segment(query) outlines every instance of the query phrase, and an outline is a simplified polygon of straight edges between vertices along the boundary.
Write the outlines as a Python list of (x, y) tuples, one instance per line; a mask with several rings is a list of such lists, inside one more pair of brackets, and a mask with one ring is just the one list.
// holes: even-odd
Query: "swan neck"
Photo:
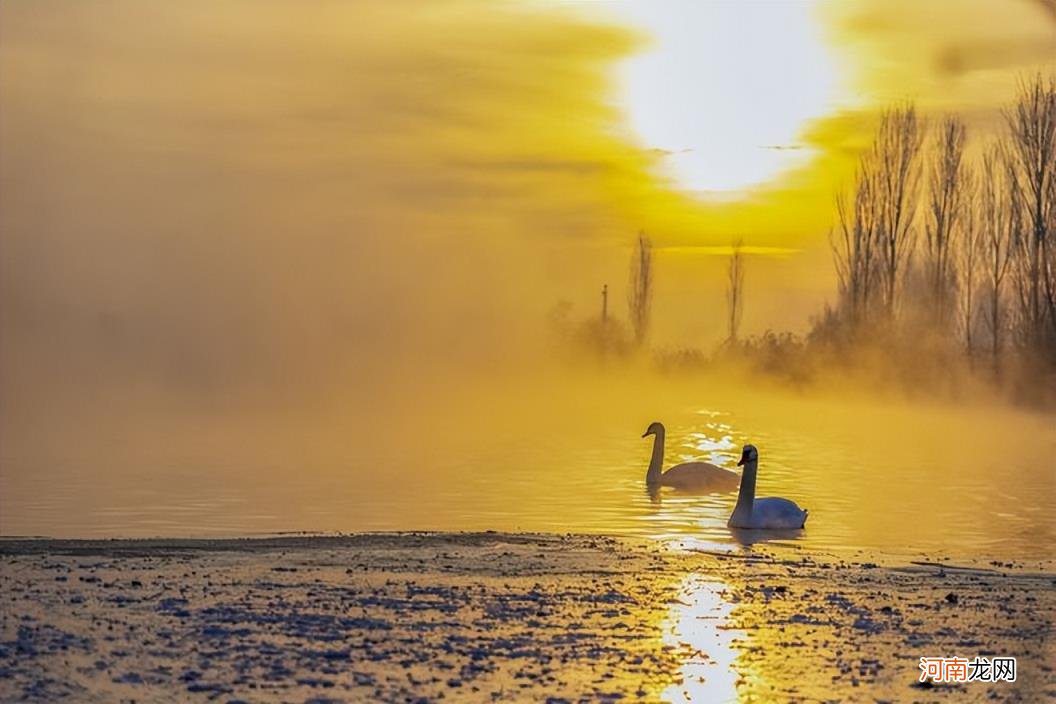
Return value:
[(758, 460), (754, 460), (744, 464), (740, 485), (737, 504), (734, 511), (734, 515), (744, 514), (746, 516), (750, 515), (755, 497), (756, 483)]
[(662, 472), (665, 438), (665, 432), (661, 430), (654, 434), (654, 441), (651, 458), (646, 478), (647, 484), (659, 484)]

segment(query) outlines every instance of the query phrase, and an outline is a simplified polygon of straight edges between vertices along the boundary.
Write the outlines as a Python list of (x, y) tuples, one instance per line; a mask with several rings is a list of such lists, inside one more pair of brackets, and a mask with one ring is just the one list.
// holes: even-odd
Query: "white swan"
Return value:
[(748, 444), (743, 447), (741, 459), (737, 464), (744, 467), (737, 504), (728, 522), (728, 527), (746, 529), (798, 529), (804, 527), (808, 512), (799, 508), (795, 502), (784, 498), (770, 497), (755, 499), (755, 492), (758, 463), (758, 450), (754, 445)]
[(738, 482), (738, 475), (731, 471), (706, 462), (687, 462), (671, 467), (667, 472), (662, 472), (665, 437), (665, 428), (662, 423), (653, 422), (643, 434), (643, 438), (654, 435), (654, 441), (651, 459), (646, 477), (647, 486), (652, 490), (665, 485), (686, 492), (708, 492), (729, 491), (736, 487)]

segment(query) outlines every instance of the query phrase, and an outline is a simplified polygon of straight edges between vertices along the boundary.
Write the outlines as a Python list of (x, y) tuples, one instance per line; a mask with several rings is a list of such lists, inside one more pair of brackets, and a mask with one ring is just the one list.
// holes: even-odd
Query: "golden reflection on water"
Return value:
[(673, 601), (663, 627), (663, 644), (674, 649), (681, 659), (680, 680), (670, 684), (659, 694), (662, 700), (675, 703), (692, 702), (729, 702), (737, 700), (737, 682), (739, 678), (735, 665), (738, 655), (734, 642), (745, 635), (731, 626), (730, 615), (734, 606), (724, 599), (725, 585), (698, 574), (690, 574), (683, 580), (677, 599)]
[(1050, 507), (1056, 492), (1056, 476), (1048, 459), (1056, 454), (1056, 427), (1050, 416), (979, 403), (958, 405), (791, 392), (731, 384), (678, 383), (661, 389), (651, 376), (647, 387), (606, 379), (602, 385), (579, 382), (504, 393), (504, 386), (481, 395), (479, 405), (409, 406), (396, 415), (353, 424), (327, 417), (301, 430), (290, 422), (208, 427), (173, 425), (161, 438), (148, 438), (141, 453), (106, 444), (64, 443), (72, 457), (55, 463), (0, 456), (0, 534), (81, 537), (219, 536), (295, 531), (336, 532), (416, 530), (582, 532), (695, 542), (703, 549), (731, 549), (759, 538), (732, 534), (725, 524), (736, 502), (737, 492), (692, 496), (665, 490), (652, 497), (643, 482), (652, 445), (640, 433), (657, 418), (667, 425), (666, 467), (686, 460), (706, 460), (733, 469), (744, 441), (760, 447), (759, 496), (787, 496), (811, 512), (805, 530), (789, 536), (766, 536), (804, 549), (920, 557), (1041, 558), (1056, 537), (1056, 521)]

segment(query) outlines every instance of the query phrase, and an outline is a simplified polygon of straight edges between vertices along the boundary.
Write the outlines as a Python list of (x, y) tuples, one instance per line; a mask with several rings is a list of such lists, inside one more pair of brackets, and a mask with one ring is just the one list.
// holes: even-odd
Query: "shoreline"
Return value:
[[(653, 701), (818, 700), (929, 701), (941, 692), (956, 691), (957, 701), (1035, 701), (1056, 698), (1056, 573), (1047, 561), (957, 564), (911, 561), (895, 566), (759, 545), (729, 553), (682, 550), (636, 538), (573, 534), (400, 532), (223, 539), (130, 539), (94, 540), (0, 538), (0, 699), (7, 701), (337, 701), (498, 700), (614, 701), (625, 698)], [(919, 657), (989, 655), (1018, 657), (1018, 681), (918, 687)]]
[(802, 546), (786, 539), (765, 539), (758, 541), (696, 544), (692, 535), (652, 538), (614, 533), (515, 531), (378, 530), (335, 533), (300, 531), (215, 537), (125, 537), (79, 538), (39, 536), (0, 536), (0, 557), (50, 553), (69, 555), (128, 555), (156, 551), (199, 552), (265, 552), (279, 550), (313, 550), (387, 546), (404, 547), (446, 544), (472, 546), (498, 541), (514, 544), (566, 540), (609, 540), (646, 551), (704, 555), (721, 558), (756, 553), (788, 558), (807, 557), (836, 563), (876, 565), (891, 568), (931, 567), (936, 569), (965, 570), (1005, 573), (1029, 571), (1056, 577), (1056, 557), (994, 559), (991, 555), (954, 557), (945, 555), (931, 556), (925, 551), (894, 552), (857, 547), (838, 549), (818, 549)]

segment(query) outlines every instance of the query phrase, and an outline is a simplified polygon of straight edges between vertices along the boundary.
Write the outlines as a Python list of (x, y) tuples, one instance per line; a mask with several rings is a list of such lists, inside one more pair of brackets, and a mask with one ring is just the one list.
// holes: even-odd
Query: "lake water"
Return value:
[[(349, 532), (423, 530), (589, 532), (628, 535), (719, 547), (764, 539), (808, 549), (1002, 559), (1051, 557), (1056, 533), (1056, 424), (1052, 417), (978, 402), (958, 404), (796, 394), (792, 392), (665, 388), (664, 392), (636, 393), (600, 385), (570, 391), (556, 386), (479, 394), (471, 409), (445, 414), (437, 404), (406, 413), (385, 436), (358, 447), (360, 430), (347, 428), (344, 449), (321, 454), (285, 452), (233, 460), (222, 450), (202, 450), (192, 457), (162, 450), (181, 446), (178, 435), (153, 444), (161, 449), (144, 460), (80, 460), (74, 451), (61, 461), (34, 462), (8, 458), (0, 475), (0, 534), (65, 537), (253, 535), (289, 531)], [(737, 494), (685, 496), (667, 492), (651, 498), (643, 480), (652, 440), (639, 437), (652, 419), (667, 423), (666, 465), (700, 458), (733, 468), (743, 442), (754, 442), (761, 452), (758, 494), (789, 497), (811, 512), (805, 531), (793, 535), (732, 535), (725, 525)], [(259, 444), (266, 445), (274, 430), (259, 433)]]

